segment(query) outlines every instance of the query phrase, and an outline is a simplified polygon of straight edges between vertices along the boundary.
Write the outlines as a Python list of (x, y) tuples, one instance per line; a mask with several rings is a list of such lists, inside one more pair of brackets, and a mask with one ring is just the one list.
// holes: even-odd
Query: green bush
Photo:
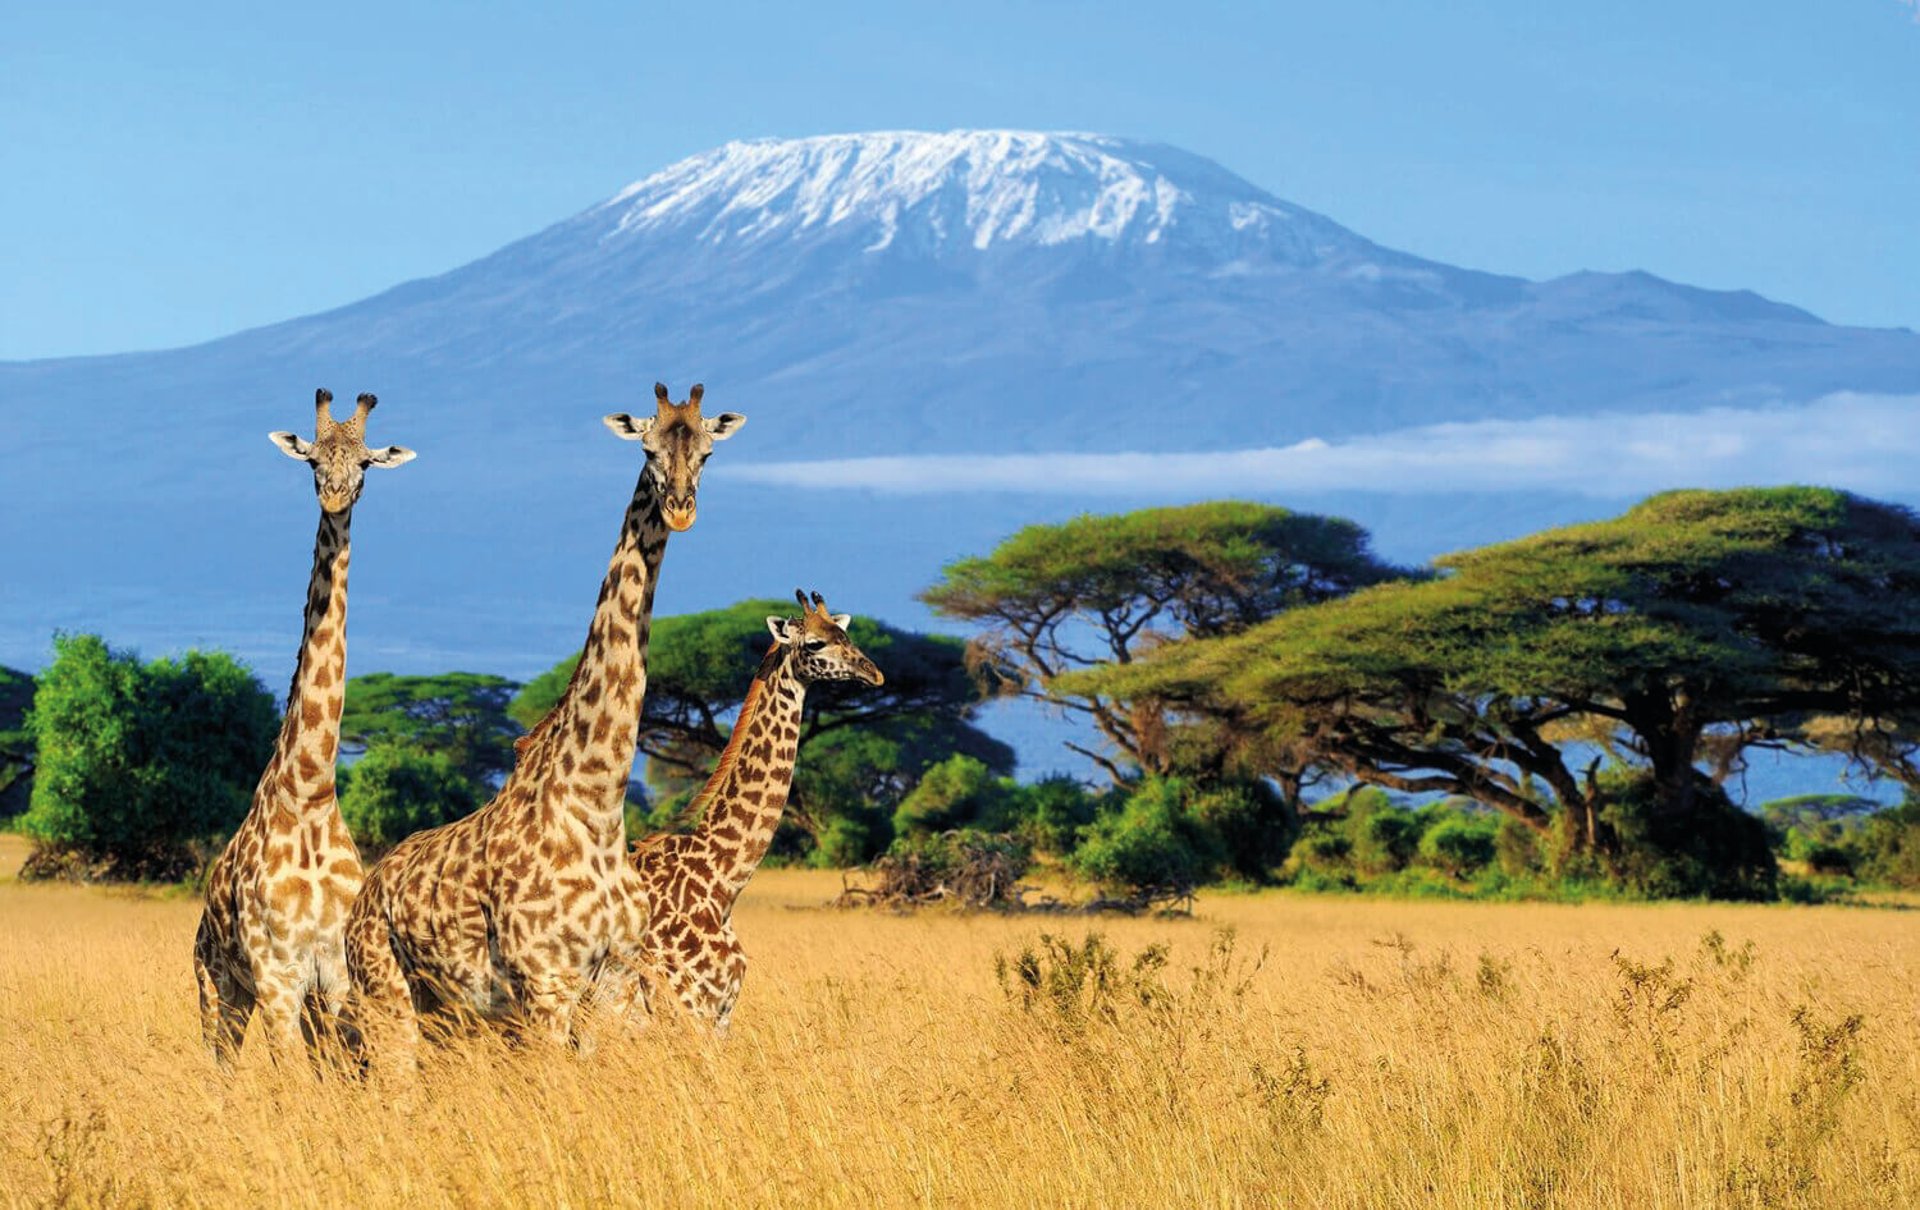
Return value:
[(112, 877), (178, 879), (193, 870), (207, 841), (237, 826), (249, 808), (252, 791), (271, 753), (276, 719), (273, 699), (246, 667), (225, 653), (196, 651), (143, 664), (132, 653), (111, 650), (99, 636), (57, 636), (54, 659), (39, 680), (28, 725), (36, 744), (35, 780), (29, 808), (19, 821), (19, 829), (52, 855), (69, 854)]
[(883, 849), (886, 843), (886, 820), (865, 815), (841, 814), (828, 817), (822, 825), (806, 858), (807, 864), (823, 868), (847, 868), (865, 864)]
[(1298, 832), (1291, 813), (1279, 795), (1262, 782), (1227, 782), (1192, 793), (1186, 805), (1195, 819), (1217, 838), (1235, 874), (1257, 883), (1270, 882), (1274, 868), (1284, 862)]
[(372, 746), (352, 768), (338, 799), (342, 816), (357, 842), (372, 850), (384, 850), (417, 831), (436, 827), (471, 813), (486, 801), (488, 791), (462, 773), (450, 752), (430, 751), (404, 744), (380, 741)]
[(1151, 889), (1192, 888), (1215, 877), (1225, 863), (1226, 855), (1217, 837), (1188, 810), (1189, 784), (1182, 779), (1150, 777), (1138, 784), (1117, 808), (1104, 812), (1082, 831), (1082, 841), (1068, 859), (1068, 869), (1106, 889), (1136, 892)]
[(1077, 843), (1081, 830), (1096, 819), (1102, 798), (1071, 777), (1053, 776), (1019, 788), (1015, 803), (1013, 830), (1027, 842), (1034, 852), (1060, 857), (1070, 853)]
[(31, 797), (34, 748), (33, 738), (26, 726), (26, 715), (31, 706), (36, 689), (34, 678), (28, 674), (0, 666), (0, 826), (5, 826), (27, 810)]
[(1859, 855), (1855, 869), (1862, 880), (1879, 885), (1903, 889), (1920, 889), (1920, 801), (1910, 800), (1903, 805), (1885, 810), (1868, 817), (1862, 826), (1857, 844)]
[(1496, 859), (1498, 826), (1494, 820), (1483, 815), (1452, 814), (1438, 820), (1421, 835), (1418, 844), (1418, 854), (1423, 864), (1456, 878), (1466, 878), (1491, 864)]
[(913, 789), (902, 799), (893, 816), (893, 831), (899, 837), (943, 832), (957, 828), (976, 825), (997, 832), (1008, 826), (1018, 787), (1011, 779), (997, 776), (984, 762), (964, 754), (957, 754), (927, 768)]
[(1353, 842), (1352, 859), (1357, 872), (1374, 877), (1406, 869), (1417, 853), (1421, 830), (1420, 821), (1410, 812), (1394, 805), (1351, 818), (1350, 838)]
[(1614, 769), (1600, 774), (1605, 803), (1601, 818), (1617, 834), (1619, 847), (1611, 873), (1623, 888), (1637, 895), (1653, 898), (1769, 899), (1776, 896), (1778, 871), (1765, 823), (1734, 805), (1720, 788), (1701, 776), (1695, 788), (1696, 809), (1682, 817), (1660, 810), (1660, 797), (1650, 775), (1643, 771)]
[(1292, 854), (1301, 868), (1322, 873), (1349, 876), (1353, 873), (1352, 853), (1353, 843), (1345, 834), (1321, 829), (1308, 832), (1296, 845)]
[(1529, 879), (1539, 875), (1546, 869), (1540, 834), (1516, 818), (1504, 815), (1500, 818), (1495, 834), (1495, 858), (1499, 871), (1509, 879)]

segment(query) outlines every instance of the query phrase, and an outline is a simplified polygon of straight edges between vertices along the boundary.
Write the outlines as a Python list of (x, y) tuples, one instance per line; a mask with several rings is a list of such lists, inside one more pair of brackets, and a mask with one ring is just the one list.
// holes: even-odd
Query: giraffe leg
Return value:
[(616, 956), (608, 959), (600, 973), (588, 988), (575, 1012), (575, 1032), (583, 1053), (590, 1053), (601, 1034), (633, 1036), (644, 1030), (650, 1022), (650, 1007), (648, 1001), (648, 979), (634, 963)]
[(258, 1006), (269, 1051), (277, 1066), (296, 1062), (306, 1052), (306, 1041), (302, 1018), (305, 999), (298, 972), (285, 966), (265, 969), (256, 967), (254, 978)]
[(354, 991), (348, 1016), (362, 1052), (376, 1072), (390, 1076), (404, 1076), (416, 1070), (420, 1032), (411, 989), (392, 944), (385, 921), (377, 911), (351, 917), (345, 937), (345, 958)]
[(522, 1013), (526, 1022), (528, 1036), (553, 1046), (564, 1047), (570, 1043), (573, 1012), (577, 998), (566, 979), (557, 973), (542, 972), (529, 975), (522, 981), (523, 995)]
[(317, 957), (315, 982), (307, 997), (303, 1023), (309, 1045), (325, 1063), (337, 1063), (358, 1049), (357, 1039), (347, 1018), (347, 1003), (350, 984), (347, 975), (343, 948), (336, 948), (332, 953), (324, 952)]
[(221, 952), (204, 917), (196, 940), (194, 961), (204, 1042), (221, 1071), (230, 1070), (241, 1046), (254, 1003), (252, 992), (231, 970), (228, 957)]
[(728, 1031), (732, 1012), (737, 1002), (746, 973), (746, 958), (729, 931), (728, 946), (719, 963), (720, 984), (713, 1001), (712, 1029), (716, 1037), (724, 1037)]

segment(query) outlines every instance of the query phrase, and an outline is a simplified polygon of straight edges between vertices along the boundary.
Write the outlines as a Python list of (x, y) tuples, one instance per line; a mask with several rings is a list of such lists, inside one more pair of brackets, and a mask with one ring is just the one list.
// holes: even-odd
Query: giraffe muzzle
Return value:
[(696, 518), (695, 500), (691, 496), (681, 501), (668, 496), (662, 503), (662, 518), (669, 529), (675, 532), (684, 532), (692, 527)]

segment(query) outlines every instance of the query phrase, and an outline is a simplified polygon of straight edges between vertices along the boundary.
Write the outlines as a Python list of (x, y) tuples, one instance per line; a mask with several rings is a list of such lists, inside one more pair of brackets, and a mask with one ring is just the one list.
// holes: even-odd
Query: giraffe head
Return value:
[(348, 512), (363, 490), (365, 469), (370, 466), (396, 467), (416, 457), (414, 450), (394, 446), (371, 450), (364, 442), (366, 418), (377, 403), (376, 395), (364, 393), (358, 397), (354, 414), (347, 421), (334, 421), (330, 409), (332, 393), (323, 388), (316, 391), (316, 437), (311, 443), (285, 430), (271, 433), (269, 438), (289, 456), (309, 463), (313, 470), (316, 491), (323, 511), (336, 514)]
[(674, 405), (664, 384), (655, 383), (656, 415), (639, 419), (623, 412), (605, 416), (604, 423), (620, 438), (640, 441), (647, 456), (646, 473), (653, 477), (666, 525), (675, 532), (688, 530), (695, 522), (697, 489), (702, 468), (716, 442), (727, 439), (746, 423), (744, 415), (728, 411), (709, 418), (701, 414), (702, 384), (692, 385), (687, 401)]
[(868, 657), (850, 641), (845, 630), (851, 616), (829, 614), (820, 593), (813, 593), (810, 602), (805, 591), (795, 590), (803, 615), (797, 619), (774, 615), (767, 617), (768, 627), (777, 643), (792, 648), (793, 667), (803, 684), (824, 681), (861, 681), (872, 686), (883, 685), (884, 677)]

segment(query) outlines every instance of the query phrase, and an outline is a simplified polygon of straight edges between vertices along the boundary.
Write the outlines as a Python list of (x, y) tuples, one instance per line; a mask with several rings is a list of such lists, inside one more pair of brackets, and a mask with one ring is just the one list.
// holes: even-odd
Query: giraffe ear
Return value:
[(792, 629), (792, 619), (779, 615), (769, 615), (766, 619), (768, 628), (774, 639), (779, 643), (789, 645), (793, 642)]
[(377, 467), (388, 468), (396, 467), (414, 459), (417, 455), (412, 449), (396, 446), (388, 446), (383, 451), (369, 451), (368, 465)]
[(746, 416), (733, 412), (724, 412), (713, 417), (703, 419), (703, 426), (714, 441), (726, 440), (746, 424)]
[(834, 625), (844, 632), (851, 620), (851, 615), (845, 614), (830, 615), (830, 619)]
[(292, 432), (278, 431), (269, 434), (269, 439), (288, 456), (304, 461), (309, 460), (313, 449), (312, 445)]
[(641, 440), (655, 423), (652, 417), (636, 418), (626, 413), (615, 413), (603, 417), (603, 423), (617, 436), (626, 440)]

